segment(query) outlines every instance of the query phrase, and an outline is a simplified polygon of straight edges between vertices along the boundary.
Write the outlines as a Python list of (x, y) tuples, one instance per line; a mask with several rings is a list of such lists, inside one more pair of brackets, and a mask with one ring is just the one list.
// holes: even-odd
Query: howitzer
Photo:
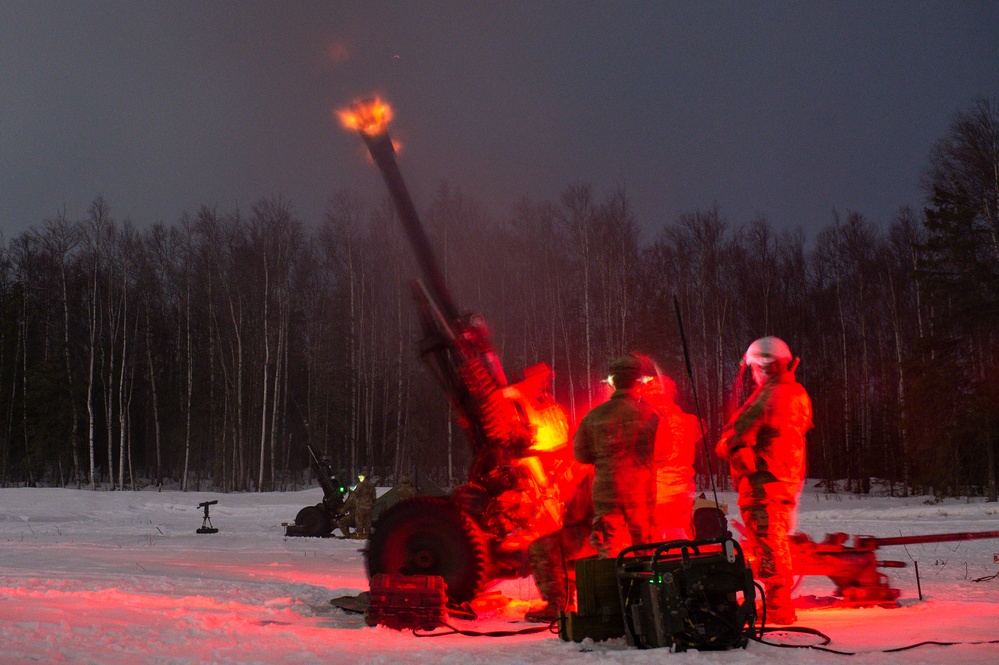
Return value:
[(286, 536), (309, 536), (318, 537), (330, 535), (338, 520), (343, 516), (344, 498), (348, 489), (340, 485), (331, 466), (325, 461), (320, 459), (310, 445), (305, 444), (310, 456), (310, 467), (314, 476), (324, 491), (322, 503), (302, 508), (296, 516), (294, 523), (286, 527)]
[(850, 537), (844, 533), (827, 534), (823, 541), (815, 542), (805, 534), (799, 533), (790, 536), (792, 567), (796, 576), (815, 575), (829, 577), (836, 585), (836, 595), (842, 596), (842, 604), (849, 606), (872, 606), (897, 607), (900, 591), (890, 585), (888, 576), (878, 571), (878, 568), (902, 568), (906, 566), (906, 562), (877, 559), (876, 550), (890, 546), (947, 542), (980, 539), (999, 538), (999, 531), (905, 536), (881, 538), (861, 535), (853, 536), (853, 546), (845, 544)]
[(551, 392), (552, 371), (542, 363), (523, 370), (523, 380), (509, 383), (481, 316), (460, 311), (446, 285), (397, 164), (394, 147), (387, 131), (388, 108), (376, 100), (354, 105), (350, 113), (340, 114), (348, 126), (359, 130), (386, 183), (399, 218), (420, 267), (422, 279), (413, 282), (413, 295), (418, 305), (422, 326), (421, 354), (445, 392), (475, 454), (466, 482), (445, 498), (419, 497), (398, 503), (385, 511), (374, 525), (365, 556), (369, 578), (377, 574), (438, 575), (445, 579), (449, 598), (459, 602), (469, 601), (492, 580), (526, 575), (526, 546), (537, 538), (561, 527), (561, 502), (558, 495), (558, 481), (571, 468), (550, 455), (541, 457), (566, 445), (569, 428), (564, 410), (555, 402)]

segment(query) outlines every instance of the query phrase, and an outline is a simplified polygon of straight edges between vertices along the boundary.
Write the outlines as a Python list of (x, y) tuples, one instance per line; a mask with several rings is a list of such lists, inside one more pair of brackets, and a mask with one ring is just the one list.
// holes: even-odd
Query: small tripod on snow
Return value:
[(217, 504), (218, 500), (204, 502), (199, 504), (198, 508), (204, 508), (204, 515), (202, 527), (198, 528), (196, 532), (199, 534), (208, 534), (217, 533), (218, 529), (213, 527), (209, 514), (209, 506)]

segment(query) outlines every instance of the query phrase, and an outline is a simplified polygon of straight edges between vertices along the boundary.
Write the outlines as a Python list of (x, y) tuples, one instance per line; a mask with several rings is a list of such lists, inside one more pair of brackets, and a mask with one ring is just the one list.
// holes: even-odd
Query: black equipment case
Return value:
[(729, 537), (705, 540), (668, 542), (633, 546), (622, 551), (616, 559), (616, 571), (623, 613), (627, 644), (641, 648), (671, 647), (674, 651), (745, 648), (756, 619), (755, 590), (752, 572), (738, 543)]
[(558, 622), (560, 638), (565, 641), (582, 642), (586, 637), (598, 641), (621, 637), (625, 635), (616, 575), (616, 559), (602, 559), (591, 557), (574, 561), (577, 595), (577, 610), (562, 613)]
[(366, 624), (370, 626), (383, 625), (396, 630), (415, 629), (422, 627), (434, 627), (447, 621), (448, 617), (446, 606), (447, 598), (445, 580), (439, 576), (390, 574), (379, 573), (374, 575), (371, 581), (369, 594), (370, 602), (365, 614)]

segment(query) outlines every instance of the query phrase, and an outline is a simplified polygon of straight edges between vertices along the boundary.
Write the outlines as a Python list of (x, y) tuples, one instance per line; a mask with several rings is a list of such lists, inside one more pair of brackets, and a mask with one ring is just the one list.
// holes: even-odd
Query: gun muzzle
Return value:
[(358, 130), (363, 138), (371, 156), (380, 170), (406, 234), (413, 249), (428, 288), (448, 321), (453, 322), (459, 318), (459, 312), (447, 287), (433, 253), (428, 238), (422, 225), (397, 163), (395, 149), (387, 130), (387, 124), (390, 114), (388, 107), (375, 98), (352, 104), (351, 114), (341, 114), (346, 124)]

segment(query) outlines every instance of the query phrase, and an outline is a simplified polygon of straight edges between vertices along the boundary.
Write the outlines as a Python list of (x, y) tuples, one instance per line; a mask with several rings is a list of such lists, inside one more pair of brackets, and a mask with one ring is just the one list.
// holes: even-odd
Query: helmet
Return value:
[(789, 348), (785, 342), (776, 337), (764, 337), (753, 342), (747, 350), (743, 361), (745, 365), (750, 367), (754, 382), (758, 385), (763, 385), (771, 377), (786, 372), (793, 358)]
[(628, 389), (644, 376), (655, 377), (657, 373), (655, 366), (648, 357), (635, 353), (628, 353), (612, 360), (609, 365), (609, 373), (616, 388)]
[(784, 341), (776, 337), (768, 336), (756, 340), (750, 345), (745, 354), (744, 361), (747, 365), (767, 368), (776, 363), (787, 365), (792, 359), (791, 351)]

